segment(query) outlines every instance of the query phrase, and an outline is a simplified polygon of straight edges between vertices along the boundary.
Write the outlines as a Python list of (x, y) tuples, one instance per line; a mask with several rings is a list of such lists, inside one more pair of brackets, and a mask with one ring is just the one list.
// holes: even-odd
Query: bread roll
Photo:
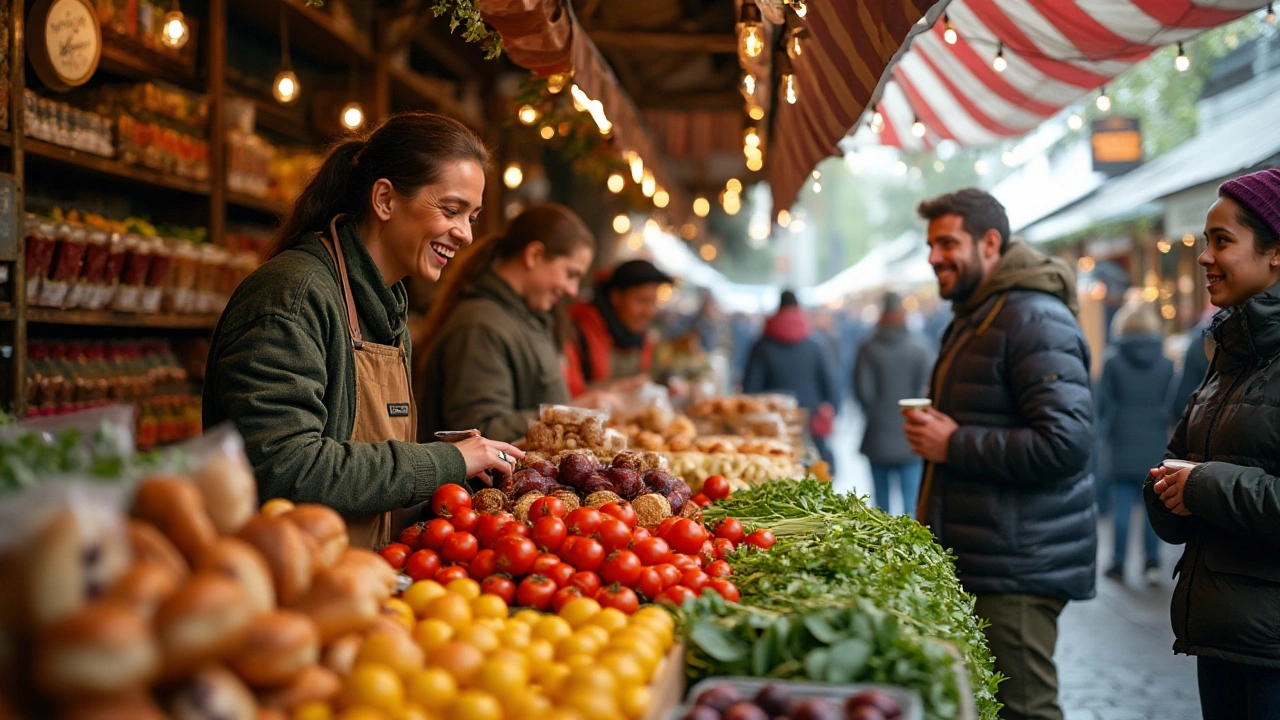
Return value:
[(252, 545), (263, 555), (271, 571), (278, 603), (284, 606), (292, 605), (308, 592), (311, 584), (314, 567), (314, 543), (296, 525), (282, 518), (270, 518), (255, 516), (241, 529), (238, 536)]
[(214, 664), (202, 668), (185, 681), (173, 696), (169, 706), (172, 720), (255, 720), (258, 709), (254, 696), (241, 680), (225, 668)]
[(192, 483), (170, 478), (156, 477), (145, 480), (138, 486), (132, 511), (134, 517), (151, 523), (169, 538), (189, 563), (194, 563), (204, 548), (217, 537), (217, 532), (209, 516), (201, 493)]
[(380, 603), (373, 590), (364, 583), (360, 574), (340, 566), (320, 571), (317, 575), (310, 592), (295, 605), (295, 609), (309, 616), (318, 626), (322, 641), (327, 642), (347, 633), (362, 631), (379, 616)]
[(55, 513), (28, 542), (23, 553), (23, 578), (19, 587), (25, 592), (24, 613), (39, 626), (71, 615), (83, 608), (89, 600), (105, 593), (128, 568), (130, 555), (126, 535), (119, 526), (112, 527), (105, 513), (93, 510), (77, 513), (68, 507)]
[(224, 657), (237, 649), (242, 641), (254, 614), (245, 591), (238, 582), (211, 572), (199, 572), (192, 576), (191, 581), (162, 604), (156, 615), (155, 622), (164, 658), (164, 676), (176, 677), (198, 666)]
[(131, 606), (101, 599), (47, 627), (38, 641), (35, 662), (35, 678), (39, 687), (52, 695), (67, 698), (116, 695), (137, 691), (152, 680), (160, 668), (160, 652), (147, 621)]
[(250, 685), (257, 688), (274, 688), (288, 685), (305, 669), (318, 663), (320, 651), (319, 631), (311, 619), (297, 612), (279, 611), (257, 615), (251, 623), (242, 646), (228, 660), (228, 666)]
[(245, 463), (219, 453), (210, 457), (202, 467), (192, 474), (191, 479), (202, 494), (210, 516), (217, 531), (225, 535), (235, 534), (256, 513), (258, 500), (256, 483), (252, 471)]
[(266, 706), (291, 711), (298, 706), (310, 702), (328, 702), (340, 692), (343, 680), (333, 670), (317, 665), (311, 665), (303, 670), (291, 683), (286, 686), (260, 694), (260, 703)]
[(104, 698), (96, 698), (72, 702), (61, 709), (56, 717), (60, 720), (167, 720), (167, 717), (147, 692), (138, 692)]
[(216, 573), (235, 580), (244, 588), (254, 613), (270, 612), (276, 609), (276, 599), (274, 581), (266, 561), (262, 555), (255, 547), (240, 539), (227, 537), (220, 538), (207, 547), (197, 563), (197, 570)]
[(399, 575), (381, 556), (371, 551), (358, 548), (347, 548), (336, 567), (349, 569), (359, 574), (364, 584), (375, 593), (379, 603), (384, 602), (394, 594)]
[(165, 566), (172, 570), (180, 579), (185, 580), (190, 574), (190, 565), (178, 550), (155, 526), (139, 520), (131, 519), (127, 521), (127, 533), (134, 560), (147, 561)]
[(331, 567), (339, 561), (349, 546), (349, 535), (345, 522), (337, 512), (326, 506), (317, 504), (301, 504), (282, 516), (296, 525), (316, 542), (318, 553), (316, 560), (318, 567)]
[(322, 657), (322, 665), (340, 677), (345, 677), (350, 674), (353, 668), (364, 638), (360, 633), (353, 632), (339, 637), (330, 642), (324, 647)]
[(147, 560), (134, 563), (122, 578), (111, 588), (106, 597), (131, 606), (144, 618), (149, 621), (153, 618), (160, 604), (177, 590), (183, 580), (169, 568)]

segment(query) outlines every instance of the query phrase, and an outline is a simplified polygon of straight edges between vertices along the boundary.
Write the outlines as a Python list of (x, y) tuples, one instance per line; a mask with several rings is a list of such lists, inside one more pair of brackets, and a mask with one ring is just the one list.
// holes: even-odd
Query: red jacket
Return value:
[[(565, 349), (565, 377), (571, 397), (576, 397), (586, 392), (590, 384), (611, 379), (611, 360), (614, 349), (614, 342), (604, 318), (593, 304), (581, 301), (572, 305), (569, 312), (577, 331), (577, 337), (569, 342)], [(641, 353), (641, 370), (647, 373), (652, 365), (654, 343), (651, 338), (646, 337)]]

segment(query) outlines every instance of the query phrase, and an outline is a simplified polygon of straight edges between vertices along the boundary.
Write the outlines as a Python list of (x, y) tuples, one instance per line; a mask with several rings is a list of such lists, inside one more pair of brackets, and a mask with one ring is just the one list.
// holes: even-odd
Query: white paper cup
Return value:
[(1177, 471), (1196, 467), (1199, 463), (1184, 460), (1174, 459), (1167, 459), (1162, 461), (1162, 465), (1165, 469), (1176, 472)]
[(922, 410), (932, 406), (932, 401), (928, 398), (907, 398), (898, 400), (899, 406), (904, 409)]

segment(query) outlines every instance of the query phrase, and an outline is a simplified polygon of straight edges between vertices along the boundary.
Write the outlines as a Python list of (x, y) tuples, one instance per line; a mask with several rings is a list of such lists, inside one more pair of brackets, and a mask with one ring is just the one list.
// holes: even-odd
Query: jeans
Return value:
[(1064, 720), (1058, 700), (1058, 680), (1054, 656), (1058, 633), (1057, 620), (1066, 604), (1063, 599), (1020, 594), (978, 594), (975, 599), (974, 614), (991, 624), (983, 631), (994, 658), (994, 669), (1006, 677), (997, 690), (997, 700), (1005, 705), (999, 716), (1003, 720)]
[(874, 500), (876, 507), (890, 513), (890, 482), (893, 477), (897, 477), (904, 504), (903, 514), (914, 516), (916, 507), (923, 465), (922, 461), (912, 461), (907, 463), (893, 464), (871, 463), (870, 467), (874, 485)]
[(1203, 720), (1269, 720), (1280, 716), (1280, 670), (1266, 667), (1243, 664), (1210, 657), (1197, 657), (1197, 675)]
[(1115, 482), (1111, 487), (1114, 509), (1114, 551), (1112, 566), (1116, 568), (1123, 568), (1127, 554), (1128, 534), (1133, 507), (1135, 503), (1142, 517), (1140, 521), (1144, 530), (1145, 568), (1159, 567), (1159, 540), (1147, 517), (1144, 504), (1141, 497), (1142, 485), (1128, 482)]

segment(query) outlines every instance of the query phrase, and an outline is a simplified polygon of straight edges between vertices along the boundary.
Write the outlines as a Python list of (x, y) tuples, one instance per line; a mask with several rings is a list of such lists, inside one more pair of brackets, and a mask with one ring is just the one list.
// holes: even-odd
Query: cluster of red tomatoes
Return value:
[(437, 490), (430, 501), (437, 518), (408, 528), (380, 553), (395, 569), (404, 571), (414, 580), (433, 579), (443, 584), (468, 577), (480, 582), (482, 591), (502, 597), (508, 604), (557, 611), (571, 599), (582, 596), (595, 598), (601, 605), (632, 614), (643, 601), (678, 605), (710, 588), (731, 602), (739, 599), (738, 590), (729, 579), (733, 571), (725, 558), (743, 542), (766, 550), (775, 542), (768, 530), (746, 534), (740, 522), (729, 517), (712, 530), (688, 518), (668, 518), (652, 530), (636, 526), (637, 516), (628, 502), (609, 503), (597, 509), (582, 507), (568, 512), (562, 500), (548, 496), (537, 499), (530, 508), (528, 523), (520, 522), (508, 513), (479, 515), (471, 507), (470, 495), (459, 485), (446, 485)]

